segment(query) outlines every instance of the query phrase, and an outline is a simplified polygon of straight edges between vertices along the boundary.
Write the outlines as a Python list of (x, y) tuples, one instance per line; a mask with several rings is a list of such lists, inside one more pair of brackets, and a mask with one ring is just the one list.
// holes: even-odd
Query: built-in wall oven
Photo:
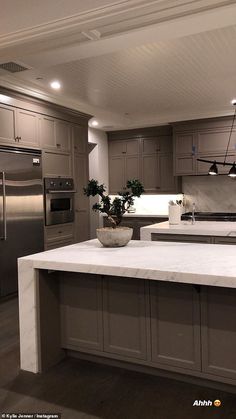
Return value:
[(74, 220), (74, 183), (72, 178), (44, 178), (44, 189), (45, 211), (45, 223), (47, 226), (57, 224), (61, 224), (75, 221)]

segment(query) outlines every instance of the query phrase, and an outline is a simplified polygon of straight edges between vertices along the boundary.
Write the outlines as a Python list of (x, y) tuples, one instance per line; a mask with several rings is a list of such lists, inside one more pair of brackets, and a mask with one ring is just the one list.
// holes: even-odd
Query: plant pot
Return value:
[(133, 229), (128, 227), (118, 227), (114, 229), (111, 227), (103, 227), (105, 228), (100, 228), (96, 230), (98, 239), (104, 247), (122, 247), (126, 245), (131, 240), (133, 232)]

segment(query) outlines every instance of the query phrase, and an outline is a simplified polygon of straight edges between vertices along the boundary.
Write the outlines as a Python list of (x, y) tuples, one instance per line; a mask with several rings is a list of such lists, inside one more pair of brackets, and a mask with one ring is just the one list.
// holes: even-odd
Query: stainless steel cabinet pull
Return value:
[(53, 190), (48, 190), (47, 192), (50, 194), (54, 194), (69, 193), (75, 193), (78, 191), (74, 190), (57, 190), (59, 191)]
[(6, 195), (5, 178), (5, 172), (2, 172), (2, 187), (3, 191), (2, 195), (3, 209), (3, 235), (0, 239), (5, 241), (7, 238), (7, 231), (6, 214)]

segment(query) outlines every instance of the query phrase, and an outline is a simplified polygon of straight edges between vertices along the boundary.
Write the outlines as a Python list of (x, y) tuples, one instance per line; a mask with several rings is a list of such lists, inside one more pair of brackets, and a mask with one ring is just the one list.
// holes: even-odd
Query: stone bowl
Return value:
[(98, 228), (96, 231), (97, 233), (97, 237), (101, 244), (105, 247), (122, 247), (126, 245), (131, 240), (133, 233), (133, 229), (128, 227), (118, 227), (114, 229), (111, 227), (106, 227), (102, 228)]

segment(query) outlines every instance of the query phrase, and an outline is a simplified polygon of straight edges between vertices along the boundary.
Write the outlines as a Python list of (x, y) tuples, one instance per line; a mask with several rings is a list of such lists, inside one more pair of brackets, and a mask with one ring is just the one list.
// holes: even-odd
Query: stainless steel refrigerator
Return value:
[(0, 147), (0, 297), (12, 294), (17, 291), (17, 258), (38, 252), (43, 250), (43, 230), (44, 226), (43, 209), (43, 193), (42, 178), (41, 153), (33, 150), (17, 149), (12, 149), (8, 147)]

